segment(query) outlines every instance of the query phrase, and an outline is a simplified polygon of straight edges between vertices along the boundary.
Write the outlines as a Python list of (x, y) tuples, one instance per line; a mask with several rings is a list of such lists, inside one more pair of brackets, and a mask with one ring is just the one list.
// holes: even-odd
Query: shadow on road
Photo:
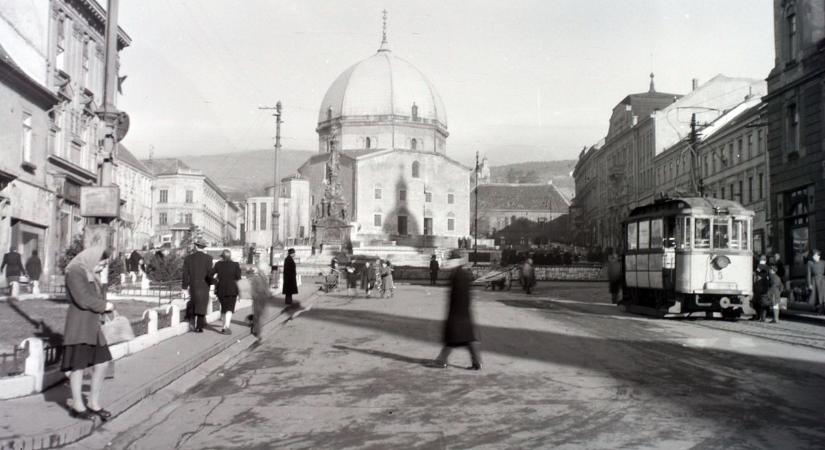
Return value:
[(369, 349), (362, 349), (340, 345), (333, 345), (332, 347), (339, 350), (355, 352), (386, 359), (388, 359), (410, 364), (427, 366), (433, 364), (433, 359), (415, 358), (403, 355), (387, 352)]
[[(597, 337), (566, 334), (552, 331), (485, 325), (476, 327), (482, 341), (482, 351), (518, 358), (599, 372), (626, 383), (650, 397), (663, 401), (671, 400), (692, 411), (694, 415), (717, 419), (728, 425), (724, 431), (755, 433), (766, 427), (790, 427), (799, 432), (802, 439), (821, 440), (825, 435), (821, 428), (821, 405), (825, 403), (825, 364), (786, 357), (750, 355), (722, 349), (689, 346), (669, 335), (653, 336), (648, 324), (626, 321), (609, 323), (602, 321), (593, 326), (591, 332), (601, 334)], [(372, 330), (421, 342), (423, 351), (431, 351), (434, 345), (439, 345), (443, 321), (360, 310), (341, 310), (316, 308), (306, 321), (321, 321)], [(337, 346), (335, 347), (414, 364), (422, 364), (423, 358), (376, 351)]]

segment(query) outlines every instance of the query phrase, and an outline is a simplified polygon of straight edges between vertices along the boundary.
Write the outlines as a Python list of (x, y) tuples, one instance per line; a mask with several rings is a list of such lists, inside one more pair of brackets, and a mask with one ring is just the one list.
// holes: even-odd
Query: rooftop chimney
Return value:
[(692, 91), (695, 91), (698, 87), (699, 82), (697, 78), (693, 78), (692, 81)]

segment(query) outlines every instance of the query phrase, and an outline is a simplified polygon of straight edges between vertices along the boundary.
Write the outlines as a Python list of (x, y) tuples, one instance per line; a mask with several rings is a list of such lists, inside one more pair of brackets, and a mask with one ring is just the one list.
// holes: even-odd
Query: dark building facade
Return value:
[(790, 278), (799, 280), (805, 277), (805, 261), (812, 249), (825, 247), (825, 148), (823, 135), (825, 96), (825, 13), (825, 3), (820, 0), (774, 0), (775, 65), (768, 77), (768, 94), (764, 99), (767, 104), (767, 143), (770, 167), (771, 219), (773, 250), (781, 252), (790, 268)]

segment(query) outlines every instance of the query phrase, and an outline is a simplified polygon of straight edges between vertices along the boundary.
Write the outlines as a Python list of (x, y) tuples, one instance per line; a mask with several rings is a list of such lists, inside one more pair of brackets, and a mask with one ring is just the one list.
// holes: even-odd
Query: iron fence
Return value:
[(25, 365), (25, 360), (28, 356), (28, 352), (25, 349), (15, 346), (12, 352), (8, 353), (0, 353), (0, 377), (21, 375), (24, 371)]
[(142, 289), (139, 284), (122, 284), (115, 287), (114, 291), (121, 295), (126, 296), (152, 297), (158, 299), (158, 305), (169, 304), (173, 300), (181, 298), (181, 280), (171, 280), (173, 281), (156, 282), (152, 282), (148, 289)]

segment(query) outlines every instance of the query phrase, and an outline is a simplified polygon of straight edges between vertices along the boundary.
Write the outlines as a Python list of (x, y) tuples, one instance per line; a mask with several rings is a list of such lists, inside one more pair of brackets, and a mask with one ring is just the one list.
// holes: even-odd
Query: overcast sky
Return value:
[(284, 106), (283, 146), (290, 149), (317, 150), (315, 127), (321, 99), (333, 80), (349, 66), (375, 53), (381, 41), (381, 9), (388, 9), (388, 40), (394, 53), (419, 68), (435, 85), (446, 105), (449, 123), (448, 155), (469, 163), (476, 149), (488, 154), (492, 163), (575, 158), (582, 146), (592, 144), (605, 135), (611, 108), (628, 93), (647, 91), (650, 71), (655, 73), (656, 90), (681, 94), (688, 92), (693, 77), (705, 82), (717, 73), (765, 79), (774, 62), (771, 0), (570, 0), (508, 1), (250, 0), (121, 0), (119, 21), (134, 41), (121, 55), (121, 75), (129, 75), (118, 105), (132, 116), (131, 129), (124, 142), (138, 157), (161, 157), (200, 153), (204, 154), (271, 148), (274, 135), (273, 117), (257, 109), (281, 100)]

